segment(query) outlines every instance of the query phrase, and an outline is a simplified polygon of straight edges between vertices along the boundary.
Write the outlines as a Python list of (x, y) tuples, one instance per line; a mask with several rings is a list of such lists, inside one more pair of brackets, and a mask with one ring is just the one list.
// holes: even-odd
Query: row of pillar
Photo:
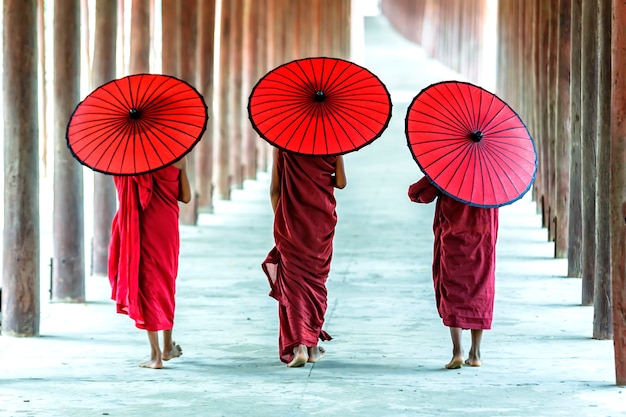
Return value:
[[(91, 90), (115, 78), (134, 73), (158, 72), (178, 77), (195, 86), (205, 98), (209, 112), (209, 123), (202, 139), (188, 157), (188, 169), (194, 188), (193, 204), (181, 206), (181, 223), (196, 225), (199, 211), (211, 212), (214, 198), (229, 199), (231, 190), (242, 187), (245, 179), (254, 179), (258, 171), (266, 171), (270, 162), (269, 145), (259, 138), (248, 123), (247, 98), (254, 84), (270, 69), (294, 59), (320, 55), (350, 59), (351, 0), (96, 0), (93, 54), (80, 45), (81, 10), (83, 27), (89, 23), (86, 0), (57, 0), (49, 4), (43, 0), (5, 0), (3, 4), (4, 80), (4, 132), (5, 178), (2, 298), (2, 334), (17, 336), (35, 336), (39, 334), (40, 291), (39, 166), (39, 136), (38, 116), (39, 102), (45, 98), (41, 77), (53, 77), (54, 127), (51, 140), (54, 144), (54, 176), (52, 288), (52, 302), (85, 302), (83, 168), (66, 150), (65, 131), (70, 115), (80, 99), (80, 74), (91, 79)], [(94, 173), (94, 225), (92, 245), (92, 274), (105, 276), (111, 220), (116, 208), (116, 196), (111, 177)], [(38, 71), (43, 55), (37, 51), (43, 47), (43, 5), (54, 8), (53, 75)], [(80, 64), (85, 54), (94, 56), (90, 69)], [(155, 22), (161, 22), (161, 39), (156, 39)], [(154, 62), (153, 50), (160, 43), (159, 62)], [(129, 18), (130, 33), (123, 31)]]
[(483, 85), (488, 83), (484, 69), (485, 54), (484, 41), (484, 31), (488, 8), (488, 0), (381, 0), (381, 11), (398, 32), (408, 39), (420, 45), (428, 56), (441, 62), (458, 73), (463, 74), (469, 81)]
[(539, 158), (539, 168), (533, 191), (549, 240), (554, 242), (555, 257), (568, 259), (568, 277), (582, 277), (581, 305), (594, 305), (592, 336), (598, 339), (614, 339), (617, 383), (626, 386), (626, 285), (624, 261), (626, 253), (624, 238), (626, 231), (626, 170), (624, 146), (626, 139), (626, 86), (624, 82), (624, 54), (626, 47), (626, 5), (622, 2), (606, 0), (534, 0), (529, 2), (518, 0), (499, 3), (499, 36), (498, 89), (503, 97), (519, 109), (536, 141)]

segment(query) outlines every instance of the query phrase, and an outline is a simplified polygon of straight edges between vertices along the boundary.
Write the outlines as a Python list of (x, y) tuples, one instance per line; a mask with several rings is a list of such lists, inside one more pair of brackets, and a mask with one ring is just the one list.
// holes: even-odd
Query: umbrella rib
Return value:
[[(330, 112), (329, 111), (328, 117), (333, 119), (338, 123), (336, 123), (343, 132), (353, 148), (357, 146), (356, 144), (346, 130), (343, 125), (338, 118), (338, 114)], [(336, 131), (334, 125), (331, 124), (331, 127), (335, 136), (335, 139), (341, 150), (343, 153), (343, 148), (342, 146), (338, 139), (337, 141), (337, 136)], [(369, 141), (358, 131), (357, 131), (366, 142)], [(343, 120), (347, 122), (347, 120), (343, 119)]]
[[(466, 102), (459, 83), (456, 83), (455, 86), (457, 90), (458, 96), (453, 92), (449, 84), (445, 84), (445, 88), (449, 91), (453, 98), (455, 103), (452, 109), (457, 109), (465, 126), (469, 133), (472, 131), (471, 126), (471, 122), (469, 112), (469, 108)], [(465, 108), (465, 112), (462, 111), (463, 107)]]
[[(157, 125), (164, 126), (179, 133), (181, 133), (193, 138), (194, 136), (183, 130), (175, 128), (172, 126), (164, 124), (157, 120), (150, 120), (150, 123)], [(165, 132), (166, 131), (161, 131), (161, 133), (169, 138), (174, 142), (183, 148), (187, 147), (184, 143), (180, 141), (174, 136)], [(160, 135), (153, 135), (164, 147), (164, 148), (168, 150), (172, 156), (177, 156), (163, 140), (162, 140)], [(148, 126), (152, 126), (149, 123)]]
[[(482, 183), (483, 189), (483, 197), (486, 195), (485, 192), (487, 186), (490, 185), (491, 187), (492, 194), (494, 197), (494, 201), (496, 198), (496, 193), (495, 182), (494, 177), (499, 181), (508, 199), (508, 194), (504, 188), (502, 181), (499, 175), (496, 175), (494, 166), (491, 162), (485, 155), (485, 149), (481, 146), (477, 146), (477, 154), (481, 156), (477, 158), (481, 166), (480, 172), (483, 179)], [(487, 176), (488, 184), (486, 184), (485, 178)], [(494, 174), (492, 177), (492, 173)]]
[[(447, 98), (443, 98), (447, 105), (445, 105), (437, 100), (433, 95), (428, 92), (427, 93), (435, 102), (441, 108), (438, 108), (424, 101), (419, 102), (419, 104), (432, 110), (445, 117), (447, 114), (447, 118), (445, 121), (434, 117), (431, 115), (427, 115), (430, 117), (439, 120), (449, 126), (455, 126), (455, 130), (462, 132), (465, 136), (468, 132), (468, 128), (463, 122), (461, 118), (458, 114), (453, 113), (450, 109), (454, 107), (454, 104), (450, 102)], [(412, 106), (412, 112), (413, 110), (414, 106)], [(417, 112), (423, 114), (423, 112)], [(418, 102), (414, 103), (417, 104)]]
[[(439, 98), (435, 97), (430, 90), (426, 90), (424, 94), (428, 96), (440, 107), (436, 107), (430, 104), (428, 104), (423, 100), (416, 102), (431, 109), (439, 113), (443, 116), (447, 116), (450, 122), (450, 126), (454, 122), (458, 126), (459, 130), (463, 131), (464, 133), (468, 132), (468, 128), (466, 124), (464, 124), (463, 119), (461, 114), (459, 114), (453, 103), (446, 96), (442, 96), (440, 99), (446, 103), (442, 103)], [(436, 91), (440, 94), (442, 93)]]
[[(518, 156), (520, 155), (510, 150), (496, 145), (490, 145), (494, 148), (498, 148), (501, 150), (498, 152), (493, 152), (494, 155), (496, 155), (504, 162), (505, 160), (508, 161), (508, 165), (514, 164), (518, 169), (524, 170), (523, 171), (530, 175), (531, 173), (525, 170), (525, 167), (519, 163), (519, 158), (513, 158), (508, 155), (511, 154)], [(531, 163), (534, 167), (535, 163), (527, 160), (527, 162)], [(517, 175), (517, 169), (512, 171)], [(518, 178), (522, 179), (521, 176), (518, 175)]]
[[(123, 122), (119, 122), (105, 127), (104, 129), (99, 129), (95, 131), (95, 135), (91, 133), (76, 140), (72, 142), (72, 148), (74, 148), (75, 152), (78, 153), (82, 152), (88, 146), (95, 142), (99, 144), (93, 149), (96, 149), (107, 141), (100, 140), (103, 138), (108, 138), (119, 129), (120, 126), (123, 126)], [(78, 145), (84, 145), (80, 148), (78, 148)], [(77, 133), (81, 133), (84, 131), (79, 131)]]
[[(490, 120), (486, 122), (484, 132), (487, 134), (493, 134), (492, 130), (496, 128), (512, 118), (517, 117), (515, 113), (507, 118), (503, 120), (496, 120), (502, 113), (505, 109), (509, 108), (504, 102), (500, 102), (501, 106), (496, 112), (490, 119)], [(492, 127), (492, 123), (494, 123), (493, 125)]]
[[(456, 133), (465, 137), (467, 134), (467, 132), (461, 128), (462, 126), (455, 124), (449, 122), (449, 119), (446, 120), (438, 118), (433, 115), (429, 114), (419, 111), (413, 110), (413, 113), (417, 113), (427, 117), (441, 123), (442, 124), (436, 124), (431, 122), (427, 122), (419, 119), (419, 122), (441, 128), (445, 128)], [(418, 119), (409, 118), (409, 122), (418, 122)]]
[[(488, 148), (484, 149), (485, 154), (490, 154), (491, 158), (484, 158), (489, 161), (492, 168), (492, 172), (496, 173), (497, 169), (505, 176), (509, 183), (517, 193), (523, 191), (518, 189), (515, 184), (515, 183), (511, 177), (510, 172), (516, 175), (520, 181), (523, 181), (521, 177), (518, 175), (516, 170), (506, 170), (504, 166), (500, 163), (499, 159), (501, 159), (499, 153), (493, 152)], [(508, 189), (505, 184), (501, 175), (494, 175), (497, 179), (502, 189), (506, 196), (507, 201), (509, 201), (513, 198), (509, 195)], [(494, 195), (495, 197), (495, 187), (492, 180), (492, 184)]]
[[(161, 165), (163, 165), (166, 163), (162, 157), (160, 152), (158, 152), (152, 140), (150, 139), (149, 134), (150, 130), (142, 129), (139, 136), (140, 145), (147, 164), (151, 170), (152, 166), (149, 162), (148, 153), (146, 150), (146, 143), (151, 147), (155, 154), (158, 158)], [(176, 157), (176, 153), (173, 153), (169, 147), (165, 146), (165, 148), (171, 153), (172, 157)], [(165, 145), (158, 135), (151, 135), (155, 138)], [(171, 139), (175, 141), (180, 144), (179, 142), (174, 139), (171, 135), (166, 135)], [(145, 134), (145, 140), (143, 139)], [(144, 124), (142, 121), (142, 125)]]
[[(123, 133), (130, 132), (132, 131), (132, 125), (128, 122), (121, 125), (123, 126), (118, 137), (123, 139), (115, 142), (111, 142), (111, 145), (107, 147), (107, 151), (110, 149), (110, 146), (114, 145), (114, 150), (113, 154), (117, 154), (119, 151), (121, 145), (124, 145), (124, 149), (122, 161), (123, 162), (125, 158), (126, 151), (128, 147), (128, 140), (123, 140), (124, 137), (127, 137), (127, 135), (123, 135)], [(109, 172), (112, 161), (113, 163), (113, 158), (109, 159), (106, 171)], [(97, 162), (99, 164), (102, 159), (106, 153), (106, 152), (103, 152)]]

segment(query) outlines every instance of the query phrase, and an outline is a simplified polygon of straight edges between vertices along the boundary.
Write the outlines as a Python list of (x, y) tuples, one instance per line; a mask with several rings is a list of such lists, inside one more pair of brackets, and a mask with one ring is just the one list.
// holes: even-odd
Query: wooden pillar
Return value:
[(241, 111), (240, 117), (242, 126), (242, 136), (243, 164), (244, 168), (243, 179), (252, 179), (256, 178), (257, 166), (257, 134), (252, 128), (248, 118), (248, 113), (247, 108), (250, 92), (257, 80), (257, 64), (260, 53), (259, 46), (257, 42), (260, 32), (260, 23), (257, 17), (260, 11), (266, 5), (250, 0), (244, 0), (243, 7), (243, 39), (241, 105), (240, 107)]
[[(179, 8), (180, 18), (177, 30), (179, 32), (177, 48), (180, 61), (179, 66), (179, 78), (195, 87), (196, 85), (196, 72), (197, 18), (198, 7), (197, 0), (190, 1), (180, 2)], [(196, 184), (195, 167), (196, 163), (195, 158), (196, 151), (195, 149), (186, 155), (187, 163), (187, 174), (190, 182), (192, 198), (188, 204), (179, 203), (180, 215), (180, 223), (187, 225), (196, 225), (198, 218), (198, 192)]]
[[(258, 20), (260, 27), (260, 31), (257, 43), (257, 48), (259, 52), (257, 64), (257, 74), (252, 84), (252, 87), (268, 71), (273, 68), (274, 60), (274, 43), (273, 30), (274, 22), (273, 17), (275, 13), (273, 10), (274, 6), (274, 0), (267, 0), (267, 7), (261, 7), (258, 16)], [(257, 165), (259, 171), (266, 172), (269, 170), (271, 154), (270, 150), (270, 145), (265, 141), (259, 138), (255, 132), (254, 136), (257, 148)]]
[(571, 0), (571, 30), (570, 73), (570, 125), (571, 149), (570, 164), (568, 242), (567, 248), (568, 270), (567, 277), (582, 277), (582, 205), (581, 138), (581, 70), (582, 66), (581, 55), (582, 0)]
[(4, 54), (3, 73), (4, 145), (4, 213), (2, 293), (2, 334), (6, 336), (38, 336), (40, 324), (40, 255), (39, 210), (38, 108), (37, 73), (37, 0), (3, 0), (3, 42)]
[[(47, 122), (48, 106), (48, 90), (44, 76), (39, 76), (38, 88), (40, 93), (39, 112), (39, 131), (42, 167), (42, 176), (47, 178), (48, 176), (49, 159), (48, 144), (49, 139)], [(37, 13), (38, 43), (39, 73), (44, 75), (46, 66), (46, 53), (45, 18), (44, 0), (37, 0)]]
[(548, 159), (549, 163), (548, 172), (548, 186), (546, 191), (546, 195), (548, 200), (548, 237), (550, 241), (555, 241), (556, 207), (556, 175), (558, 162), (556, 156), (556, 81), (557, 75), (558, 29), (558, 0), (556, 1), (548, 2), (547, 9), (548, 38), (547, 57), (547, 92), (546, 96), (547, 104), (547, 114), (546, 137), (548, 144)]
[(218, 42), (220, 46), (219, 59), (218, 100), (218, 105), (216, 115), (219, 125), (218, 133), (216, 139), (215, 158), (215, 165), (216, 189), (218, 198), (226, 200), (230, 199), (231, 186), (230, 171), (230, 158), (229, 154), (230, 150), (231, 124), (231, 120), (230, 115), (232, 111), (229, 98), (230, 88), (229, 77), (232, 70), (231, 66), (230, 47), (231, 40), (233, 29), (233, 18), (230, 5), (228, 0), (219, 0), (220, 4), (220, 30)]
[(612, 308), (614, 332), (614, 348), (616, 381), (616, 385), (626, 385), (626, 234), (626, 166), (624, 162), (626, 158), (626, 25), (617, 22), (626, 22), (626, 3), (613, 0), (612, 51), (611, 126), (610, 167), (611, 179), (609, 196), (610, 196), (612, 288)]
[(547, 20), (547, 5), (541, 0), (537, 0), (536, 40), (537, 48), (535, 49), (536, 57), (535, 61), (537, 78), (537, 92), (535, 95), (535, 104), (537, 107), (537, 132), (535, 138), (537, 142), (537, 149), (539, 161), (539, 166), (536, 183), (537, 185), (537, 198), (541, 215), (541, 222), (544, 227), (548, 227), (548, 204), (546, 195), (548, 191), (548, 184), (550, 161), (549, 156), (547, 134), (547, 110), (545, 94), (548, 89), (546, 78), (547, 58), (546, 46), (548, 41), (547, 32), (548, 27)]
[(597, 0), (582, 0), (582, 7), (581, 82), (581, 128), (582, 138), (581, 142), (582, 176), (582, 214), (583, 218), (582, 227), (583, 236), (582, 257), (582, 305), (589, 305), (593, 304), (593, 298), (595, 267), (595, 209), (596, 154), (597, 128), (597, 99), (598, 95), (597, 42), (598, 29)]
[[(92, 90), (116, 78), (116, 53), (118, 5), (116, 1), (102, 0), (96, 0), (96, 12)], [(94, 172), (94, 226), (92, 248), (92, 275), (107, 275), (108, 263), (108, 249), (110, 238), (112, 220), (116, 210), (116, 190), (111, 176)]]
[(558, 0), (558, 25), (557, 29), (558, 37), (557, 75), (556, 86), (557, 93), (556, 110), (556, 130), (555, 135), (557, 144), (556, 151), (556, 166), (557, 170), (556, 177), (557, 181), (554, 194), (556, 215), (555, 234), (555, 258), (565, 258), (567, 254), (569, 224), (569, 175), (571, 151), (570, 120), (570, 67), (571, 59), (570, 55), (571, 39), (571, 0)]
[(596, 192), (595, 196), (596, 204), (595, 264), (593, 338), (600, 339), (609, 339), (613, 337), (611, 306), (611, 256), (610, 233), (610, 198), (608, 198), (610, 190), (610, 171), (605, 168), (610, 166), (611, 98), (611, 30), (612, 18), (611, 1), (605, 0), (598, 2), (598, 97), (597, 130), (597, 149)]
[(533, 101), (536, 83), (536, 73), (532, 70), (536, 67), (534, 63), (535, 57), (535, 37), (536, 31), (533, 30), (536, 16), (536, 3), (532, 2), (523, 8), (525, 15), (525, 24), (524, 26), (525, 32), (529, 36), (525, 39), (524, 48), (524, 53), (522, 59), (524, 66), (524, 72), (523, 76), (525, 85), (530, 87), (525, 88), (522, 95), (523, 101), (524, 117), (532, 136), (535, 137), (537, 130), (537, 111)]
[(63, 302), (85, 302), (84, 226), (83, 197), (83, 182), (82, 167), (68, 151), (65, 134), (69, 118), (80, 100), (80, 0), (56, 0), (54, 6), (54, 95), (55, 99), (54, 136), (55, 140), (53, 218), (53, 267), (52, 300)]
[(198, 193), (198, 209), (211, 212), (213, 208), (213, 201), (212, 197), (213, 191), (213, 137), (215, 122), (215, 117), (213, 109), (214, 93), (214, 57), (216, 0), (199, 0), (198, 8), (198, 43), (197, 47), (198, 89), (203, 96), (207, 105), (208, 120), (206, 129), (203, 137), (196, 147), (195, 154), (195, 167), (196, 189)]
[(150, 1), (148, 0), (132, 0), (131, 9), (131, 22), (130, 45), (130, 74), (146, 73), (150, 72)]
[(422, 46), (425, 52), (428, 57), (434, 57), (436, 52), (436, 46), (438, 37), (439, 23), (440, 5), (439, 0), (425, 0), (426, 2), (424, 9), (424, 20), (421, 38), (422, 38)]
[(242, 82), (243, 36), (243, 0), (230, 0), (226, 3), (230, 4), (232, 22), (230, 44), (226, 44), (222, 43), (222, 47), (228, 48), (231, 61), (228, 80), (229, 86), (229, 91), (228, 100), (230, 101), (229, 108), (232, 110), (228, 113), (230, 128), (229, 155), (230, 186), (240, 190), (243, 185), (243, 159), (242, 138), (243, 122), (242, 118), (244, 106), (242, 104), (242, 90), (241, 86)]
[(178, 0), (162, 0), (162, 6), (161, 10), (162, 16), (162, 50), (161, 54), (162, 62), (162, 73), (168, 75), (176, 77), (180, 77), (180, 55), (181, 51), (179, 47), (180, 43), (179, 38), (181, 34), (180, 29), (180, 12), (181, 2)]

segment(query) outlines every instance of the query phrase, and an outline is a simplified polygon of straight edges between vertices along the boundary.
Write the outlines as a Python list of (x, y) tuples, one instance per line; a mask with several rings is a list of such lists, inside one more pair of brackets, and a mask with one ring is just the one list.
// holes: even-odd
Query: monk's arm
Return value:
[(191, 190), (190, 183), (188, 177), (186, 173), (186, 158), (182, 158), (173, 165), (180, 169), (179, 186), (179, 191), (178, 200), (184, 203), (189, 203), (191, 199)]
[(338, 156), (336, 160), (336, 166), (335, 173), (333, 177), (334, 179), (334, 186), (339, 189), (345, 188), (347, 184), (347, 179), (344, 165), (344, 161), (342, 156)]
[(430, 181), (427, 177), (423, 177), (423, 178), (409, 187), (408, 194), (411, 201), (418, 203), (429, 203), (433, 201), (439, 195), (439, 191), (436, 187), (432, 185)]
[(275, 212), (281, 192), (280, 179), (277, 166), (278, 154), (278, 149), (276, 148), (273, 153), (273, 159), (272, 172), (270, 186), (270, 198), (272, 206), (273, 211)]

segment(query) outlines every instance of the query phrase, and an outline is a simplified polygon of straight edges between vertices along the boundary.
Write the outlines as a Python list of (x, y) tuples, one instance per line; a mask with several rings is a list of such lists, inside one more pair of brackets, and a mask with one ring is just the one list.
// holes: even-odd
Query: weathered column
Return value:
[(581, 142), (582, 174), (582, 214), (583, 218), (582, 227), (583, 236), (582, 257), (582, 305), (589, 305), (593, 304), (593, 296), (595, 272), (595, 235), (596, 231), (595, 206), (596, 155), (597, 125), (598, 71), (597, 67), (598, 25), (596, 0), (582, 0), (582, 10), (581, 79), (581, 130), (582, 138)]
[[(45, 78), (40, 75), (38, 85), (40, 94), (39, 111), (39, 139), (41, 142), (41, 157), (43, 172), (40, 174), (44, 177), (48, 177), (49, 158), (48, 145), (49, 136), (48, 133), (48, 122), (47, 118), (48, 110), (48, 91)], [(38, 46), (39, 68), (40, 74), (44, 74), (46, 66), (46, 42), (44, 18), (45, 12), (43, 0), (37, 0), (37, 16), (38, 38)]]
[[(275, 61), (274, 58), (275, 42), (273, 34), (273, 28), (275, 23), (273, 17), (276, 13), (273, 11), (275, 0), (267, 0), (267, 7), (261, 7), (262, 11), (259, 14), (260, 35), (257, 44), (259, 51), (257, 67), (257, 74), (256, 78), (252, 84), (252, 86), (268, 71), (273, 67)], [(257, 165), (259, 171), (268, 172), (270, 165), (271, 153), (270, 145), (265, 141), (259, 138), (255, 133), (255, 139), (257, 146)]]
[(63, 302), (85, 302), (84, 226), (83, 193), (83, 167), (76, 161), (68, 150), (65, 135), (69, 119), (80, 99), (80, 0), (56, 0), (54, 6), (54, 95), (55, 99), (54, 134), (55, 146), (53, 200), (53, 265), (52, 300)]
[(176, 77), (180, 77), (180, 55), (181, 51), (179, 47), (180, 43), (179, 39), (181, 34), (180, 27), (180, 12), (181, 2), (178, 0), (162, 0), (162, 5), (161, 9), (162, 17), (162, 46), (161, 57), (162, 73), (168, 75)]
[[(196, 87), (196, 59), (197, 53), (196, 49), (197, 41), (197, 0), (190, 1), (180, 2), (180, 18), (179, 25), (177, 29), (179, 33), (177, 47), (180, 61), (179, 68), (179, 78)], [(191, 201), (187, 204), (180, 203), (180, 223), (188, 225), (196, 225), (198, 218), (198, 192), (196, 184), (195, 169), (196, 162), (195, 160), (196, 148), (187, 154), (187, 173), (190, 184), (192, 196)]]
[(581, 138), (581, 70), (582, 66), (581, 59), (581, 44), (582, 0), (571, 0), (571, 15), (570, 92), (570, 130), (571, 142), (569, 200), (568, 249), (567, 253), (568, 265), (567, 277), (582, 277), (582, 205)]
[(556, 157), (556, 79), (558, 75), (557, 69), (558, 35), (558, 0), (549, 2), (548, 6), (548, 21), (547, 66), (547, 92), (546, 96), (547, 104), (547, 121), (546, 138), (548, 142), (548, 159), (549, 163), (548, 172), (548, 186), (546, 194), (548, 201), (548, 237), (550, 241), (555, 241), (555, 228), (557, 216), (555, 204), (556, 196), (556, 184), (557, 180), (556, 175), (559, 162)]
[(3, 0), (3, 74), (4, 146), (4, 220), (3, 243), (2, 306), (2, 334), (8, 336), (38, 336), (40, 324), (40, 254), (39, 209), (38, 110), (37, 71), (37, 0)]
[(195, 151), (195, 166), (196, 188), (198, 192), (198, 205), (200, 210), (212, 212), (213, 206), (212, 196), (213, 192), (213, 136), (215, 121), (215, 116), (213, 111), (214, 79), (214, 41), (216, 0), (199, 0), (198, 9), (198, 38), (197, 77), (198, 89), (203, 96), (207, 105), (208, 120), (205, 132)]
[(231, 36), (229, 45), (222, 43), (222, 47), (228, 49), (231, 61), (228, 81), (229, 85), (229, 94), (228, 99), (230, 102), (229, 106), (231, 110), (228, 115), (231, 132), (229, 146), (229, 157), (230, 186), (239, 189), (243, 187), (243, 160), (242, 137), (243, 124), (242, 115), (242, 90), (241, 85), (242, 81), (243, 37), (243, 0), (229, 0), (232, 21), (231, 30)]
[[(614, 334), (614, 350), (617, 385), (626, 385), (626, 234), (626, 166), (624, 162), (626, 158), (626, 25), (613, 23), (612, 28), (612, 68), (611, 109), (612, 113), (611, 122), (610, 171), (611, 175), (610, 192), (611, 245), (612, 307)], [(626, 22), (626, 3), (622, 1), (612, 1), (614, 22)]]
[(422, 42), (422, 46), (427, 56), (434, 57), (437, 43), (438, 35), (439, 23), (440, 5), (438, 0), (425, 0), (426, 2), (424, 9), (424, 17), (423, 28), (421, 36)]
[(226, 200), (230, 199), (231, 186), (230, 173), (230, 155), (229, 157), (230, 148), (229, 144), (231, 135), (230, 115), (231, 111), (229, 98), (230, 88), (229, 78), (231, 69), (230, 65), (231, 61), (229, 44), (230, 46), (233, 27), (233, 21), (231, 11), (228, 0), (219, 0), (221, 5), (220, 33), (218, 41), (220, 45), (219, 62), (219, 77), (217, 81), (218, 89), (218, 105), (216, 115), (217, 120), (219, 124), (215, 145), (215, 166), (216, 188), (218, 198)]
[(243, 7), (243, 39), (241, 105), (241, 110), (240, 114), (242, 129), (242, 138), (243, 160), (244, 171), (243, 176), (244, 179), (252, 179), (256, 178), (257, 165), (257, 154), (256, 147), (257, 135), (252, 128), (248, 118), (248, 113), (247, 108), (249, 96), (252, 88), (257, 79), (257, 73), (256, 62), (258, 61), (259, 49), (257, 42), (260, 31), (259, 23), (257, 18), (260, 8), (266, 6), (252, 0), (244, 0)]
[(571, 0), (559, 0), (558, 13), (558, 25), (557, 29), (558, 37), (557, 75), (556, 86), (557, 93), (556, 110), (556, 169), (556, 183), (554, 199), (556, 215), (555, 234), (555, 257), (562, 258), (567, 257), (567, 251), (569, 223), (569, 176), (571, 149), (570, 122), (570, 67), (571, 59), (570, 55), (571, 35)]
[[(117, 30), (117, 2), (108, 0), (96, 0), (96, 12), (92, 90), (116, 78), (116, 52)], [(108, 249), (110, 238), (112, 220), (116, 210), (116, 190), (111, 176), (94, 173), (94, 225), (92, 247), (92, 275), (106, 275), (108, 267)]]
[[(611, 306), (611, 256), (610, 233), (610, 198), (606, 198), (610, 191), (610, 170), (605, 168), (610, 166), (611, 126), (611, 43), (612, 9), (610, 1), (606, 0), (598, 2), (598, 100), (597, 129), (597, 153), (596, 192), (595, 196), (596, 206), (595, 264), (593, 338), (600, 339), (609, 339), (613, 337)], [(625, 24), (621, 22), (615, 24)]]
[(537, 200), (542, 218), (542, 223), (543, 227), (548, 227), (549, 221), (547, 196), (548, 192), (549, 174), (549, 153), (547, 133), (547, 107), (545, 97), (545, 93), (547, 90), (547, 55), (546, 51), (547, 39), (547, 5), (541, 0), (537, 0), (536, 43), (537, 43), (535, 64), (536, 68), (537, 85), (536, 102), (538, 118), (538, 128), (535, 137), (538, 151), (539, 165), (537, 176), (535, 182), (537, 186)]
[(149, 60), (150, 54), (150, 0), (132, 0), (131, 11), (130, 55), (130, 74), (147, 73), (150, 71), (150, 64)]

